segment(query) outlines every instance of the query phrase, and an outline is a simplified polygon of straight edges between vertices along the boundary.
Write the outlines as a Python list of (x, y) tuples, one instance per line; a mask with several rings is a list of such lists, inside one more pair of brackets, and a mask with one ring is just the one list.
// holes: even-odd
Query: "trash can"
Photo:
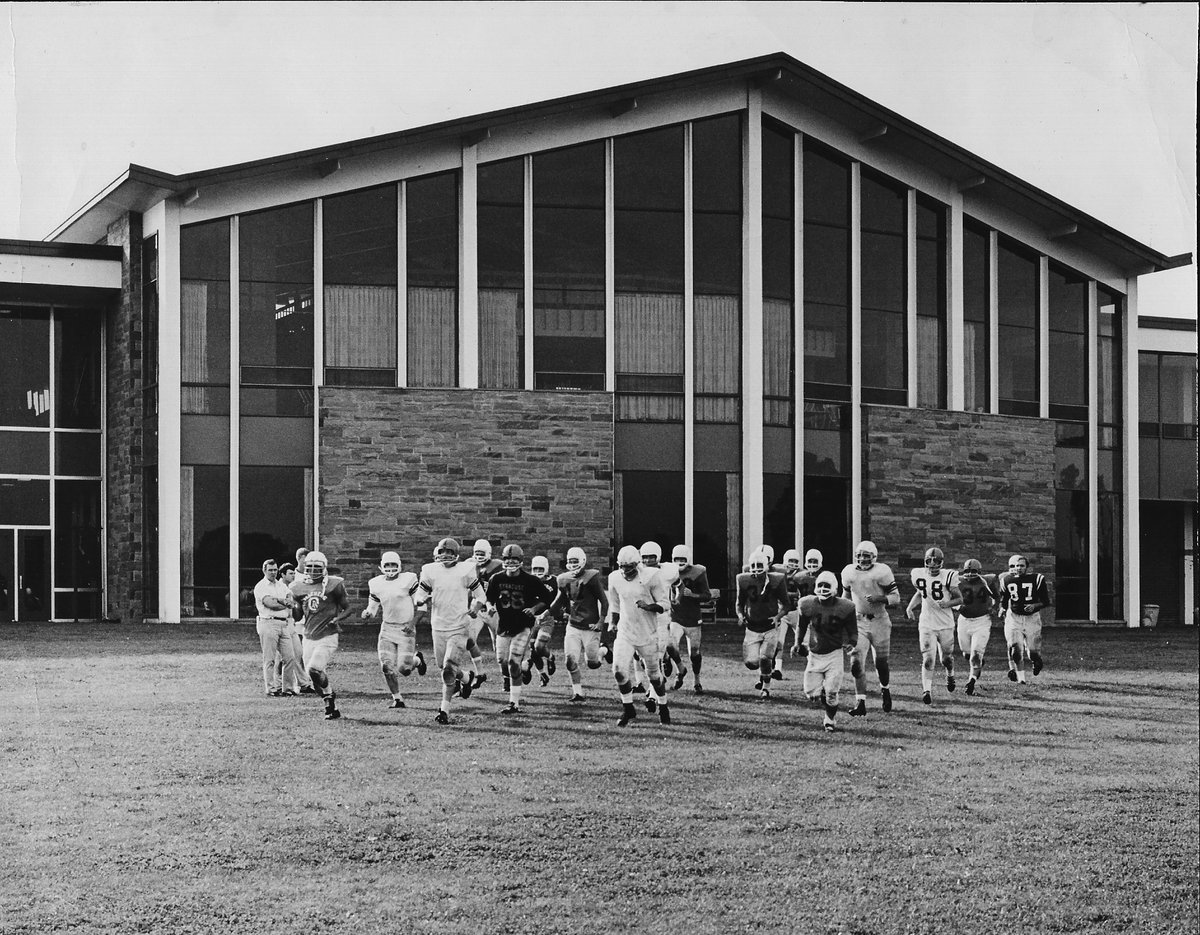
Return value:
[(1141, 625), (1144, 628), (1155, 628), (1157, 625), (1160, 607), (1156, 604), (1145, 604), (1143, 607)]

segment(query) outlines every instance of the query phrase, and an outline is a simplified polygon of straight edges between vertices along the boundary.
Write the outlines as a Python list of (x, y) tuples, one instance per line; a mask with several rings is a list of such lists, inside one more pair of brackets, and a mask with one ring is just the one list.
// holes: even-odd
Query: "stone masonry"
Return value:
[[(1035, 418), (864, 405), (864, 529), (880, 550), (880, 560), (891, 565), (901, 586), (902, 605), (893, 618), (900, 619), (913, 591), (909, 580), (910, 569), (921, 565), (926, 548), (935, 545), (945, 550), (947, 565), (959, 566), (968, 558), (978, 558), (987, 574), (1005, 571), (1010, 554), (1025, 554), (1033, 569), (1046, 575), (1054, 595), (1055, 502), (1053, 485), (1055, 466), (1055, 427), (1052, 421)], [(1045, 623), (1054, 622), (1053, 609), (1042, 612)]]
[(140, 622), (143, 618), (143, 420), (141, 347), (141, 215), (126, 213), (109, 227), (106, 241), (123, 249), (121, 298), (106, 313), (106, 452), (105, 529), (107, 544), (107, 572), (106, 617), (127, 622)]
[(324, 387), (320, 394), (319, 493), (319, 542), (333, 569), (346, 577), (351, 598), (366, 598), (366, 581), (375, 574), (382, 551), (398, 550), (406, 571), (419, 572), (441, 537), (455, 536), (468, 554), (476, 538), (488, 538), (498, 558), (501, 545), (511, 541), (523, 546), (527, 561), (536, 553), (548, 556), (552, 571), (560, 571), (568, 547), (582, 545), (593, 568), (607, 565), (613, 541), (613, 397), (606, 393), (433, 389), (372, 389)]

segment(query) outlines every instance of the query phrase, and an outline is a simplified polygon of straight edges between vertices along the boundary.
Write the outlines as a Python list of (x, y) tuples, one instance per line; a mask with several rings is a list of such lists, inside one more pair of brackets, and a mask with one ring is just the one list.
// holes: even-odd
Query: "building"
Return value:
[[(1141, 622), (1142, 593), (1165, 594), (1142, 557), (1146, 541), (1179, 545), (1178, 618), (1191, 621), (1195, 586), (1182, 586), (1185, 539), (1195, 535), (1195, 333), (1138, 328), (1137, 277), (1192, 262), (1147, 247), (785, 55), (779, 54), (285, 156), (178, 176), (132, 166), (41, 243), (0, 242), (0, 425), (0, 567), (37, 591), (7, 615), (164, 620), (253, 615), (248, 593), (263, 560), (316, 542), (352, 582), (365, 582), (383, 549), (397, 548), (410, 568), (424, 561), (440, 536), (520, 542), (557, 560), (578, 543), (602, 566), (623, 542), (689, 543), (723, 588), (754, 545), (817, 547), (836, 566), (867, 536), (894, 567), (916, 565), (929, 544), (995, 569), (1019, 551), (1054, 581), (1058, 620)], [(1157, 363), (1156, 423), (1138, 385)], [(1153, 494), (1143, 462), (1157, 457)]]

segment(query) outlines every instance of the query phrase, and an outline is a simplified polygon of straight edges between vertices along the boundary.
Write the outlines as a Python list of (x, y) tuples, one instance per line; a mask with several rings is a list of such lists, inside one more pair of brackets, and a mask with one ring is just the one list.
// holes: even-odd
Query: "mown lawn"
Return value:
[(1198, 643), (1195, 631), (1048, 630), (1046, 670), (1036, 686), (1020, 688), (1003, 679), (1002, 635), (993, 630), (992, 661), (978, 698), (937, 688), (933, 707), (921, 706), (916, 630), (897, 628), (892, 645), (896, 712), (840, 719), (843, 733), (824, 735), (819, 714), (802, 703), (796, 662), (767, 704), (758, 702), (740, 659), (740, 634), (724, 623), (708, 630), (704, 696), (675, 695), (671, 728), (644, 713), (627, 732), (614, 727), (619, 708), (606, 669), (587, 673), (587, 704), (568, 706), (563, 669), (547, 689), (527, 688), (526, 715), (504, 719), (496, 675), (468, 702), (457, 702), (451, 727), (434, 724), (439, 686), (433, 674), (406, 682), (407, 710), (389, 710), (374, 654), (375, 627), (348, 628), (333, 673), (345, 717), (326, 723), (319, 700), (263, 698), (253, 626), (213, 624), (175, 627), (116, 625), (7, 625), (0, 646), (0, 855), (0, 933), (606, 933), (889, 933), (1196, 932), (1198, 913)]

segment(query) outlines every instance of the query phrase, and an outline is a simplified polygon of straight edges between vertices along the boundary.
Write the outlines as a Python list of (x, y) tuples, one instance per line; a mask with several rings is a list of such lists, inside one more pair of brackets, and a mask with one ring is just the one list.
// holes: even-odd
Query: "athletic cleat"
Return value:
[(571, 703), (576, 704), (583, 703), (585, 699), (584, 695), (578, 693), (574, 693), (570, 696), (569, 700)]
[(266, 692), (267, 697), (283, 697), (284, 693), (282, 690), (271, 690)]
[(953, 693), (956, 688), (956, 682), (955, 678), (952, 674), (946, 676), (946, 687), (948, 692)]
[(332, 693), (325, 698), (325, 709), (324, 718), (328, 720), (340, 719), (341, 713), (336, 707), (336, 693)]
[(1017, 673), (1015, 669), (1009, 669), (1008, 672), (1008, 677), (1009, 681), (1014, 682), (1018, 681)]
[(532, 679), (532, 669), (522, 669), (521, 674), (521, 681), (522, 685), (529, 685)]
[(439, 710), (434, 719), (437, 724), (444, 725), (448, 725), (450, 722), (447, 712)]
[(617, 727), (626, 727), (636, 718), (637, 714), (636, 710), (632, 704), (626, 704), (623, 708), (623, 712), (621, 717), (617, 723)]
[(644, 702), (646, 710), (650, 713), (654, 713), (658, 707), (658, 701), (652, 696), (648, 695)]
[(522, 711), (517, 703), (510, 701), (505, 707), (501, 709), (500, 713), (505, 715), (512, 714), (517, 714)]
[(645, 686), (641, 684), (637, 684), (632, 687), (632, 693), (643, 694), (647, 691), (646, 690)]
[(662, 663), (663, 672), (665, 676), (670, 677), (673, 671), (673, 663), (670, 656), (664, 656)]
[(760, 701), (765, 701), (769, 700), (770, 696), (770, 692), (768, 688), (764, 687), (759, 691), (759, 695), (758, 697)]
[(416, 651), (415, 656), (417, 663), (416, 670), (419, 676), (423, 676), (427, 673), (427, 665), (421, 651)]
[(389, 709), (402, 709), (406, 707), (406, 705), (404, 701), (400, 699), (392, 698), (389, 705), (388, 704)]
[(486, 673), (476, 673), (471, 687), (473, 691), (479, 688), (487, 681), (487, 677)]
[(753, 688), (757, 691), (763, 690), (764, 684), (761, 679), (756, 681)]
[(545, 672), (541, 672), (540, 677), (541, 687), (547, 687), (550, 681), (550, 675)]
[(857, 717), (865, 717), (867, 713), (866, 707), (866, 703), (864, 699), (859, 699), (854, 707), (849, 712), (850, 716)]
[(823, 726), (824, 732), (829, 733), (833, 733), (838, 731), (834, 723), (825, 722)]
[(308, 686), (301, 686), (299, 692), (300, 695), (313, 695), (318, 694), (317, 690), (310, 685)]
[(550, 677), (556, 673), (556, 660), (555, 656), (552, 652), (546, 659), (546, 671)]
[(1032, 662), (1032, 674), (1035, 676), (1039, 676), (1043, 668), (1043, 663), (1040, 657), (1038, 658), (1034, 658)]
[(511, 679), (508, 675), (504, 675), (502, 681), (502, 690), (506, 692), (510, 691), (511, 687)]
[(658, 711), (660, 723), (668, 726), (671, 722), (669, 707), (665, 704), (660, 706)]
[(475, 687), (473, 680), (469, 677), (465, 682), (459, 681), (459, 693), (462, 699), (469, 699)]
[(889, 688), (881, 688), (882, 709), (884, 713), (890, 713), (893, 707), (891, 694)]
[(927, 705), (932, 705), (932, 699), (931, 692), (925, 691), (923, 694), (922, 699), (923, 703)]
[(976, 683), (976, 679), (972, 677), (968, 679), (965, 689), (967, 695), (972, 696), (975, 694)]
[(705, 691), (702, 685), (698, 680), (694, 685), (693, 690), (695, 694), (701, 694)]
[(783, 680), (785, 676), (781, 670), (776, 669), (771, 672), (771, 679), (776, 680)]
[(673, 690), (677, 691), (682, 688), (688, 671), (686, 668), (680, 668), (677, 674), (673, 686)]

